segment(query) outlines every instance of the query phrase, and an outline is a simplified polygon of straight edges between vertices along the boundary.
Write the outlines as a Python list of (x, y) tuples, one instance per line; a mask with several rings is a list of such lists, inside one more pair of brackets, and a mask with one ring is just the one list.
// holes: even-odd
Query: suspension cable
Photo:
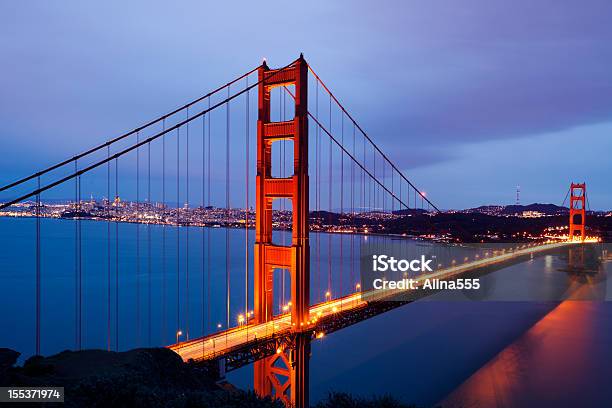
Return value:
[(318, 82), (320, 82), (324, 89), (328, 92), (330, 96), (364, 136), (382, 156), (392, 167), (396, 171), (400, 174), (403, 179), (425, 200), (429, 202), (429, 204), (439, 212), (441, 211), (427, 198), (423, 196), (419, 189), (416, 188), (390, 160), (383, 152), (373, 141), (344, 107), (330, 90), (312, 68), (309, 63), (308, 68), (310, 72), (311, 72)]
[[(86, 151), (76, 155), (69, 159), (63, 161), (31, 175), (1, 187), (0, 188), (0, 192), (4, 191), (37, 177), (38, 177), (58, 168), (62, 167), (76, 160), (78, 160), (105, 147), (107, 147), (132, 135), (152, 125), (163, 121), (177, 113), (215, 94), (236, 82), (250, 75), (259, 69), (262, 65), (259, 65), (246, 73), (202, 96), (168, 113), (150, 121), (130, 131)], [(296, 62), (294, 61), (290, 65)]]
[[(201, 111), (187, 120), (184, 120), (152, 136), (114, 154), (109, 158), (101, 160), (40, 188), (28, 193), (8, 202), (0, 203), (0, 209), (3, 209), (63, 183), (100, 166), (116, 158), (120, 157), (145, 144), (153, 141), (161, 137), (166, 134), (175, 130), (189, 122), (196, 119), (220, 106), (222, 106), (260, 84), (264, 80), (260, 80), (252, 85), (232, 95), (210, 107)], [(269, 79), (280, 72), (285, 70), (297, 61), (297, 59), (286, 66), (275, 71), (267, 77)]]
[(310, 112), (308, 112), (308, 116), (311, 117), (324, 133), (326, 133), (332, 141), (342, 149), (346, 155), (352, 159), (374, 182), (392, 196), (399, 201), (403, 203), (403, 201), (399, 199), (396, 195), (385, 186), (368, 170), (360, 163), (356, 160), (354, 156), (347, 151), (346, 149)]

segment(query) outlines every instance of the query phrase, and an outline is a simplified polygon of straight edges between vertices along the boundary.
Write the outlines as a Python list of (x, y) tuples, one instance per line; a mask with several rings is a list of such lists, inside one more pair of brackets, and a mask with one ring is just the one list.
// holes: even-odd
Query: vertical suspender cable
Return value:
[[(151, 331), (152, 319), (152, 270), (151, 247), (151, 228), (150, 223), (147, 223), (147, 239), (148, 265), (147, 263), (148, 271), (148, 292), (147, 296), (148, 308), (148, 346), (152, 347), (152, 335)], [(151, 200), (151, 145), (149, 142), (147, 145), (148, 163), (147, 161), (148, 171), (147, 169), (148, 174), (147, 199), (148, 209), (149, 213), (153, 208)]]
[(366, 204), (366, 187), (365, 168), (367, 167), (366, 152), (366, 146), (365, 142), (366, 140), (364, 136), (363, 141), (363, 167), (361, 171), (361, 202), (362, 212), (365, 212)]
[[(107, 224), (107, 351), (111, 351), (111, 241), (110, 234), (111, 236), (110, 225), (111, 220), (110, 207), (110, 199), (111, 195), (110, 188), (110, 170), (111, 162), (107, 161), (107, 199), (105, 205)], [(110, 158), (110, 144), (107, 148), (107, 158)]]
[[(41, 351), (41, 236), (40, 219), (41, 215), (40, 210), (41, 205), (40, 192), (36, 196), (36, 292), (35, 296), (36, 296), (35, 302), (36, 314), (36, 355), (40, 355)], [(38, 188), (40, 191), (40, 176), (37, 176), (37, 182)]]
[[(340, 228), (343, 229), (342, 223), (342, 219), (344, 216), (344, 153), (342, 149), (340, 152), (341, 156), (340, 181), (340, 213), (339, 220)], [(342, 297), (343, 293), (343, 281), (342, 277), (344, 268), (343, 267), (344, 262), (343, 255), (343, 231), (341, 231), (340, 238), (340, 277), (339, 281), (340, 285), (340, 289), (339, 296)], [(345, 113), (341, 112), (341, 143), (344, 148), (344, 114)], [(342, 302), (341, 305), (342, 308)]]
[[(140, 185), (139, 181), (140, 169), (140, 149), (139, 146), (136, 150), (136, 222), (135, 226), (136, 230), (136, 330), (137, 346), (141, 347), (140, 328), (140, 275), (140, 203), (139, 205), (140, 197)], [(138, 131), (136, 137), (138, 144), (140, 140)]]
[[(162, 272), (162, 291), (161, 295), (162, 301), (162, 340), (163, 344), (167, 344), (167, 303), (166, 296), (167, 292), (166, 283), (166, 230), (167, 221), (166, 216), (167, 211), (166, 202), (166, 137), (164, 133), (162, 137), (162, 212), (163, 216), (162, 223), (162, 266), (161, 264)], [(162, 123), (163, 132), (165, 130), (165, 118)]]
[(115, 311), (116, 315), (115, 324), (115, 347), (116, 351), (119, 351), (119, 275), (119, 222), (120, 218), (119, 209), (120, 203), (118, 177), (118, 156), (115, 160), (115, 198), (114, 202), (115, 208)]
[[(245, 156), (246, 161), (245, 168), (245, 178), (246, 182), (245, 195), (245, 301), (244, 318), (247, 325), (247, 340), (248, 338), (248, 325), (249, 313), (248, 309), (249, 305), (248, 287), (249, 279), (248, 281), (249, 273), (249, 238), (248, 234), (249, 228), (249, 185), (250, 181), (249, 174), (250, 165), (249, 154), (250, 145), (249, 124), (249, 113), (250, 115), (249, 107), (249, 92), (247, 89), (246, 96), (245, 135)], [(246, 87), (248, 90), (249, 81), (247, 75), (246, 80)]]
[[(207, 252), (206, 250), (207, 265), (207, 320), (210, 329), (211, 321), (211, 257), (210, 234), (210, 230), (208, 227), (206, 232), (207, 244)], [(207, 127), (207, 193), (207, 207), (211, 206), (211, 130), (211, 122), (212, 116), (209, 112)], [(209, 96), (208, 101), (208, 108), (209, 110), (211, 105)]]
[[(377, 209), (377, 196), (376, 185), (372, 182), (372, 178), (370, 178), (370, 190), (374, 190), (372, 191), (373, 197), (373, 207)], [(376, 179), (376, 153), (377, 152), (373, 151), (373, 178)]]
[(402, 190), (402, 181), (400, 176), (399, 183), (399, 196), (400, 200), (398, 204), (398, 210), (402, 210)]
[[(186, 243), (185, 244), (185, 271), (186, 289), (185, 324), (186, 339), (189, 340), (189, 293), (190, 289), (189, 280), (189, 225), (190, 221), (189, 212), (190, 211), (189, 204), (189, 122), (187, 122), (186, 129), (186, 199), (185, 203), (187, 216), (185, 224)], [(189, 119), (189, 108), (187, 107), (186, 111), (187, 119)]]
[(405, 202), (406, 204), (406, 208), (409, 209), (410, 201), (410, 191), (411, 189), (409, 185), (407, 187), (407, 198)]
[[(75, 273), (75, 294), (74, 292), (75, 300), (75, 347), (78, 351), (79, 347), (79, 329), (78, 325), (79, 321), (78, 304), (78, 220), (77, 222), (78, 182), (75, 177), (74, 196), (74, 202), (73, 209), (74, 213), (75, 241), (75, 263), (74, 267)], [(78, 169), (77, 160), (74, 160), (74, 168), (75, 174)]]
[(361, 169), (361, 192), (363, 196), (361, 202), (362, 211), (364, 211), (365, 213), (366, 203), (366, 184), (365, 169), (367, 166), (367, 159), (365, 145), (365, 136), (363, 139), (363, 169)]
[[(316, 128), (316, 155), (315, 153), (316, 161), (315, 165), (316, 167), (316, 177), (315, 194), (318, 223), (321, 224), (320, 197), (320, 189), (321, 179), (320, 166), (321, 162), (320, 155), (321, 151), (320, 130), (319, 125)], [(317, 249), (316, 253), (317, 257), (317, 269), (315, 282), (316, 288), (316, 299), (320, 301), (320, 283), (321, 269), (320, 260), (321, 228), (318, 229), (316, 236), (316, 245)], [(318, 121), (319, 111), (319, 81), (316, 82), (315, 116)]]
[[(202, 210), (201, 215), (201, 225), (202, 223), (201, 236), (202, 241), (201, 252), (202, 272), (201, 281), (201, 334), (202, 338), (206, 334), (205, 327), (205, 270), (205, 232), (206, 228), (204, 222), (205, 206), (205, 166), (206, 162), (205, 158), (206, 152), (206, 139), (205, 135), (206, 123), (206, 115), (202, 115), (202, 185), (201, 206)], [(202, 341), (202, 358), (204, 355), (204, 341)]]
[[(382, 166), (382, 182), (385, 187), (386, 185), (386, 177), (385, 173), (386, 165), (385, 161), (383, 159)], [(387, 195), (384, 190), (383, 192), (381, 189), (382, 198), (383, 202), (382, 204), (383, 212), (387, 211), (386, 210), (386, 197)]]
[(391, 201), (391, 214), (393, 214), (395, 207), (395, 194), (394, 175), (394, 171), (392, 167), (391, 170), (391, 190), (392, 194)]
[[(226, 333), (230, 326), (230, 260), (230, 254), (229, 229), (230, 219), (230, 197), (229, 189), (230, 183), (229, 179), (230, 175), (230, 144), (230, 111), (229, 100), (226, 103), (226, 181), (225, 179), (226, 184), (225, 188), (226, 198), (225, 203), (226, 207), (225, 211), (226, 219), (226, 226), (225, 230), (226, 238), (226, 292)], [(230, 93), (230, 88), (228, 85), (227, 91), (229, 99)], [(227, 334), (226, 336), (226, 343), (227, 341)]]
[[(328, 219), (328, 223), (330, 227), (332, 222), (331, 216), (332, 211), (332, 153), (333, 155), (332, 146), (332, 140), (333, 139), (329, 138), (329, 146), (328, 169), (329, 173), (328, 196), (329, 212)], [(331, 266), (331, 234), (329, 233), (327, 234), (328, 246), (328, 281), (327, 290), (330, 294), (329, 299), (326, 300), (331, 300), (332, 289)], [(332, 100), (330, 95), (329, 104), (329, 132), (332, 133)]]
[(177, 159), (176, 168), (176, 239), (176, 331), (177, 337), (179, 337), (180, 327), (180, 127), (177, 127), (177, 140), (176, 161)]
[[(351, 259), (350, 266), (350, 284), (355, 286), (354, 277), (354, 241), (355, 233), (354, 229), (355, 225), (355, 162), (351, 159), (351, 227), (351, 244), (350, 255)], [(357, 157), (355, 149), (355, 126), (353, 123), (353, 128), (352, 153), (353, 157)]]
[[(77, 350), (81, 350), (81, 285), (80, 279), (81, 277), (81, 258), (80, 221), (80, 176), (75, 179), (75, 202), (74, 206), (75, 228), (75, 341)], [(75, 173), (78, 171), (78, 165), (77, 160), (74, 161)]]
[(83, 341), (82, 337), (83, 335), (83, 301), (82, 272), (82, 226), (81, 217), (80, 213), (82, 212), (81, 201), (82, 194), (81, 193), (81, 175), (78, 178), (78, 208), (79, 206), (78, 214), (78, 246), (79, 250), (78, 261), (78, 278), (79, 286), (78, 290), (79, 298), (79, 305), (78, 309), (79, 315), (78, 319), (79, 325), (79, 350), (82, 349)]

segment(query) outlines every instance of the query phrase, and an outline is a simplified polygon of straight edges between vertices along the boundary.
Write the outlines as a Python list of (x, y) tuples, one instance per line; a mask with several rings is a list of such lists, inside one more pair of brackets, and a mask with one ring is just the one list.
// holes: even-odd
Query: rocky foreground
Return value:
[(67, 351), (48, 357), (33, 357), (27, 360), (23, 366), (15, 366), (19, 353), (9, 349), (0, 349), (0, 384), (4, 386), (63, 386), (65, 390), (65, 407), (263, 407), (283, 407), (280, 403), (267, 398), (259, 398), (254, 393), (238, 390), (232, 387), (218, 385), (206, 372), (194, 365), (185, 363), (172, 351), (162, 348), (138, 349), (125, 352), (110, 352), (101, 350)]
[[(110, 352), (101, 350), (67, 351), (48, 357), (35, 356), (29, 359), (21, 366), (15, 366), (21, 353), (0, 347), (0, 386), (56, 386), (65, 388), (65, 404), (46, 404), (67, 407), (173, 407), (274, 408), (286, 408), (279, 401), (259, 397), (252, 392), (239, 390), (230, 385), (216, 382), (206, 370), (194, 364), (184, 363), (176, 353), (164, 348), (137, 349), (124, 352)], [(361, 399), (342, 393), (333, 393), (323, 401), (318, 402), (315, 408), (408, 408), (413, 406), (404, 405), (389, 397)]]

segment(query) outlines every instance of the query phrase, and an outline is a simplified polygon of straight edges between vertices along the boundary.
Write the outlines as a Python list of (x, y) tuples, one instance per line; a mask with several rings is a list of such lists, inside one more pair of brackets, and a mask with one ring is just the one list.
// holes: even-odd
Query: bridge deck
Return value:
[[(200, 338), (168, 346), (172, 350), (179, 354), (184, 361), (192, 360), (209, 360), (221, 357), (247, 344), (274, 337), (279, 337), (292, 332), (292, 327), (290, 314), (276, 316), (271, 322), (256, 324), (247, 324)], [(332, 319), (338, 313), (356, 310), (365, 306), (372, 300), (383, 301), (397, 295), (398, 291), (379, 291), (375, 294), (360, 292), (312, 306), (310, 310), (311, 321), (307, 329), (316, 332), (322, 322)], [(520, 257), (554, 249), (577, 243), (578, 242), (558, 242), (540, 245), (524, 247), (520, 249), (495, 255), (443, 269), (418, 277), (419, 281), (429, 278), (447, 279), (485, 267), (513, 260)]]

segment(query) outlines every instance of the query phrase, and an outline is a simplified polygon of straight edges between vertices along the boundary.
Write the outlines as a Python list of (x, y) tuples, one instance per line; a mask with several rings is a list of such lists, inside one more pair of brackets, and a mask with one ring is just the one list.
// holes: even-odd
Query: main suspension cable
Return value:
[[(92, 164), (62, 178), (10, 201), (6, 202), (0, 204), (0, 209), (3, 209), (47, 190), (92, 170), (111, 160), (122, 156), (143, 145), (151, 142), (170, 132), (174, 131), (189, 122), (196, 119), (218, 107), (222, 106), (260, 84), (264, 80), (260, 80), (252, 85), (232, 95), (210, 107), (201, 111), (187, 120), (182, 121), (165, 130), (137, 143), (114, 154), (109, 158), (104, 159)], [(285, 70), (297, 61), (296, 60), (286, 66), (274, 72), (267, 77), (268, 80), (275, 75)]]
[(309, 64), (308, 69), (328, 93), (330, 96), (353, 123), (370, 143), (392, 167), (396, 171), (400, 174), (403, 179), (425, 200), (435, 209), (439, 212), (440, 211), (428, 198), (424, 197), (420, 190), (416, 188), (390, 160), (385, 154), (373, 141), (344, 107), (316, 73)]
[[(168, 113), (150, 121), (130, 131), (88, 150), (33, 174), (1, 187), (0, 192), (4, 191), (37, 177), (41, 176), (47, 173), (91, 154), (137, 133), (152, 125), (163, 121), (181, 111), (206, 99), (224, 89), (234, 83), (250, 75), (259, 69), (261, 64), (246, 73), (202, 96)], [(289, 65), (293, 65), (294, 61)]]

